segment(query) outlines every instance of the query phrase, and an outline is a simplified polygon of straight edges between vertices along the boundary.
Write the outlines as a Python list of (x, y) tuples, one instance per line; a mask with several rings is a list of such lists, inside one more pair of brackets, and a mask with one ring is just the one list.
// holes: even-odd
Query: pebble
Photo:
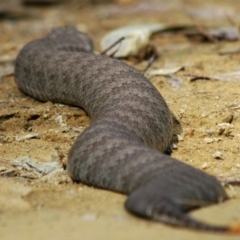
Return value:
[(223, 160), (223, 155), (220, 151), (216, 151), (213, 155), (214, 158), (218, 160)]
[(88, 221), (95, 221), (97, 219), (97, 215), (96, 214), (92, 214), (88, 213), (82, 216), (82, 218), (83, 220)]
[(218, 129), (218, 133), (219, 135), (223, 135), (227, 136), (232, 135), (232, 131), (234, 128), (233, 124), (227, 123), (221, 123), (217, 125)]
[(201, 168), (204, 170), (208, 168), (209, 168), (209, 164), (206, 162), (202, 164)]

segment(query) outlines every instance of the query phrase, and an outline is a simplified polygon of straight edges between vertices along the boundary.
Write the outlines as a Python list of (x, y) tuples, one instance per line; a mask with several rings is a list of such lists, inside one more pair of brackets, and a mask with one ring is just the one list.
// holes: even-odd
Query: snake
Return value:
[(177, 227), (184, 227), (206, 231), (221, 232), (239, 232), (239, 227), (222, 226), (206, 223), (190, 216), (189, 212), (194, 209), (222, 202), (229, 198), (224, 188), (216, 178), (179, 160), (173, 158), (165, 152), (170, 147), (173, 136), (174, 123), (172, 114), (164, 99), (156, 88), (142, 73), (123, 61), (99, 54), (94, 54), (94, 45), (92, 39), (72, 26), (55, 28), (43, 38), (33, 40), (25, 45), (20, 51), (15, 62), (14, 78), (19, 89), (26, 94), (42, 102), (49, 101), (78, 107), (84, 110), (91, 119), (91, 123), (77, 138), (70, 149), (67, 162), (67, 173), (73, 181), (95, 187), (113, 191), (127, 195), (125, 207), (129, 212), (137, 216)]

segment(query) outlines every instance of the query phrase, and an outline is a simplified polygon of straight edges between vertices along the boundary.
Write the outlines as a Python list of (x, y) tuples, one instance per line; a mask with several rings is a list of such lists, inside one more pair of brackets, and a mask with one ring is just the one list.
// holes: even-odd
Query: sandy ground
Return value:
[[(39, 102), (25, 95), (19, 91), (11, 74), (13, 70), (13, 62), (22, 46), (32, 39), (43, 36), (56, 26), (75, 25), (93, 38), (98, 51), (101, 37), (112, 29), (133, 23), (159, 22), (171, 25), (178, 25), (219, 26), (228, 26), (240, 23), (240, 3), (236, 1), (200, 1), (182, 1), (155, 1), (160, 7), (157, 12), (151, 1), (145, 1), (145, 7), (137, 8), (138, 1), (119, 1), (120, 5), (89, 5), (77, 0), (71, 4), (46, 7), (31, 7), (18, 10), (18, 18), (0, 20), (0, 102), (0, 236), (1, 240), (52, 239), (79, 239), (83, 240), (94, 239), (186, 239), (239, 239), (239, 237), (222, 234), (216, 234), (176, 228), (138, 218), (127, 213), (123, 207), (126, 196), (107, 191), (96, 189), (79, 184), (73, 184), (62, 167), (66, 161), (68, 151), (74, 140), (90, 122), (84, 111), (73, 107), (56, 104)], [(170, 107), (182, 124), (183, 130), (178, 144), (172, 155), (182, 161), (202, 169), (209, 173), (226, 180), (231, 177), (234, 182), (239, 182), (240, 166), (240, 77), (236, 81), (190, 80), (186, 73), (207, 75), (227, 73), (239, 70), (239, 54), (218, 54), (223, 51), (234, 51), (239, 49), (239, 42), (219, 41), (203, 42), (199, 39), (191, 40), (182, 33), (165, 33), (154, 36), (151, 42), (161, 55), (154, 63), (151, 69), (184, 66), (186, 70), (175, 74), (175, 80), (178, 87), (173, 87), (173, 80), (165, 77), (155, 77), (150, 79), (165, 98)], [(240, 224), (240, 189), (238, 184), (229, 184), (226, 188), (232, 199), (224, 203), (195, 211), (191, 214), (197, 218), (211, 223), (233, 225)], [(128, 61), (132, 65), (142, 71), (147, 62)], [(27, 18), (19, 18), (19, 16), (28, 14)], [(196, 15), (190, 16), (189, 11)]]

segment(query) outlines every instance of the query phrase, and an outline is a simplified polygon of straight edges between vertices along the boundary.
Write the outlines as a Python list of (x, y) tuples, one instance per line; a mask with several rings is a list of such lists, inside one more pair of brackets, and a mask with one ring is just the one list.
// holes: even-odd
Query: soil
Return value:
[[(102, 37), (111, 30), (130, 24), (156, 22), (174, 26), (198, 26), (198, 31), (206, 36), (208, 41), (198, 37), (189, 39), (183, 32), (169, 31), (159, 34), (155, 34), (150, 43), (155, 46), (160, 56), (152, 65), (151, 69), (168, 68), (183, 66), (183, 70), (170, 77), (156, 76), (149, 78), (164, 97), (169, 106), (181, 123), (183, 131), (178, 138), (179, 142), (174, 148), (172, 156), (218, 177), (225, 185), (231, 199), (223, 203), (194, 211), (191, 215), (206, 222), (233, 226), (240, 224), (240, 101), (240, 77), (233, 81), (222, 81), (201, 79), (190, 81), (189, 73), (207, 76), (215, 74), (229, 73), (239, 71), (239, 41), (219, 41), (206, 33), (206, 27), (236, 26), (239, 22), (240, 2), (220, 0), (210, 2), (205, 0), (185, 1), (126, 1), (120, 0), (106, 4), (95, 1), (70, 1), (64, 4), (45, 6), (17, 6), (14, 0), (10, 8), (10, 18), (5, 17), (0, 20), (0, 172), (0, 235), (2, 240), (51, 239), (122, 239), (211, 239), (239, 239), (239, 236), (201, 232), (188, 229), (170, 227), (163, 224), (138, 218), (125, 211), (123, 206), (126, 196), (112, 192), (72, 183), (64, 169), (69, 149), (78, 135), (91, 123), (83, 110), (74, 107), (57, 104), (39, 102), (21, 93), (14, 82), (13, 71), (13, 62), (22, 46), (30, 40), (44, 36), (54, 27), (59, 26), (74, 25), (91, 36), (96, 46), (96, 51), (100, 52), (99, 43)], [(129, 58), (128, 63), (142, 71), (147, 64), (147, 60), (137, 61)], [(229, 54), (220, 54), (225, 51)], [(2, 3), (11, 1), (0, 1)]]

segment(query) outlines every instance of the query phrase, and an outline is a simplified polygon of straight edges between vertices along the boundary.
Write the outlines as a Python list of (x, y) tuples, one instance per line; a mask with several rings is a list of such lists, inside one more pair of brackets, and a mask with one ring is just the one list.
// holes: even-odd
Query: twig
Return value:
[(185, 76), (191, 77), (191, 80), (189, 81), (194, 81), (199, 79), (208, 80), (213, 79), (211, 77), (204, 75), (195, 74), (189, 73), (183, 73), (184, 77)]
[[(111, 45), (106, 49), (99, 54), (102, 55), (106, 54), (106, 52), (113, 48), (115, 46), (119, 43), (123, 43), (121, 42), (126, 39), (126, 37), (122, 37), (119, 39)], [(119, 45), (119, 48), (114, 52), (115, 53), (110, 55), (113, 55), (118, 51), (120, 47)]]
[(150, 57), (146, 66), (144, 70), (143, 71), (144, 75), (147, 71), (152, 65), (156, 59), (156, 55), (154, 52)]
[(25, 162), (26, 164), (27, 165), (31, 168), (38, 172), (38, 173), (43, 174), (43, 171), (39, 169), (27, 162)]

